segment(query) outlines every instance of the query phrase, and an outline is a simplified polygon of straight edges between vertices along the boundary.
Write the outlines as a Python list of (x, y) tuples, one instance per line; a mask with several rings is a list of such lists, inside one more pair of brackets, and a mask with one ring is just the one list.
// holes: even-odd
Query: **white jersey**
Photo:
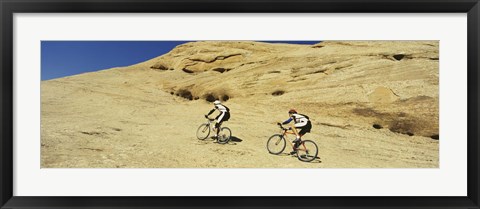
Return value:
[(221, 112), (223, 113), (228, 112), (228, 108), (220, 104), (216, 104), (218, 105), (215, 105), (215, 108)]
[(309, 119), (304, 116), (305, 115), (297, 114), (292, 114), (292, 117), (295, 123), (295, 127), (302, 127), (306, 125), (307, 125), (307, 124), (309, 120)]

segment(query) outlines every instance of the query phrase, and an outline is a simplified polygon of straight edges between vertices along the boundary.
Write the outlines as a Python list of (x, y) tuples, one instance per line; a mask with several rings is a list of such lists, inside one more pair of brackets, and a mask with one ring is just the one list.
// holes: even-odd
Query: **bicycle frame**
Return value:
[[(215, 138), (219, 144), (224, 144), (228, 143), (231, 138), (231, 130), (227, 127), (221, 127), (221, 123), (219, 124), (214, 122), (216, 120), (211, 118), (209, 118), (206, 114), (205, 117), (207, 119), (207, 123), (203, 123), (197, 130), (197, 138), (201, 140), (206, 139), (213, 132), (215, 135), (214, 139)], [(206, 135), (201, 133), (205, 133), (208, 129), (208, 134)], [(199, 132), (201, 134), (203, 136), (199, 136)], [(218, 124), (218, 127), (216, 127), (217, 125)]]
[(212, 132), (213, 130), (214, 132), (214, 126), (212, 126), (212, 124), (214, 120), (215, 119), (211, 119), (207, 117), (207, 120), (208, 126)]
[[(299, 150), (307, 151), (307, 149), (303, 143), (300, 144), (303, 146), (303, 149), (299, 148), (301, 147), (298, 147), (295, 149), (293, 143), (289, 140), (286, 139), (289, 139), (285, 136), (289, 135), (293, 135), (297, 136), (296, 135), (293, 131), (294, 130), (290, 131), (287, 131), (289, 130), (285, 128), (281, 125), (279, 125), (282, 131), (283, 131), (282, 136), (284, 138), (288, 141), (293, 150)], [(292, 129), (296, 127), (292, 126)], [(302, 142), (302, 140), (299, 141)]]
[[(206, 117), (208, 125), (211, 131), (215, 131), (215, 126), (211, 124), (215, 123), (213, 122), (216, 120), (208, 117)], [(219, 129), (221, 128), (220, 126)]]

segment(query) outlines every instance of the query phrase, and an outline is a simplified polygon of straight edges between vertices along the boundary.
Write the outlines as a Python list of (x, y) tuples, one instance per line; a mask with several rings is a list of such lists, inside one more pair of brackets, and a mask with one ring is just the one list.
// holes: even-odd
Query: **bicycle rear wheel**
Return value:
[(231, 131), (228, 127), (224, 127), (222, 128), (221, 128), (219, 133), (218, 136), (217, 140), (219, 144), (225, 144), (229, 142), (231, 138)]
[(267, 149), (269, 152), (269, 153), (277, 155), (283, 152), (286, 146), (286, 141), (283, 137), (283, 136), (279, 134), (275, 134), (268, 139), (267, 144)]
[(198, 129), (197, 130), (196, 135), (199, 140), (205, 140), (210, 134), (210, 128), (208, 123), (203, 123), (205, 124), (200, 125)]
[(297, 150), (297, 156), (299, 160), (305, 162), (309, 162), (313, 160), (317, 157), (318, 153), (318, 147), (315, 142), (314, 142), (310, 140), (304, 140), (300, 145)]

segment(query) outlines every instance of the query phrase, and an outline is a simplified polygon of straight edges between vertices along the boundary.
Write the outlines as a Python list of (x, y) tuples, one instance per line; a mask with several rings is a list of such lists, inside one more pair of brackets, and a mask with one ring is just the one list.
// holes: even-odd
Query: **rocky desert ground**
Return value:
[[(245, 41), (199, 41), (180, 45), (167, 54), (135, 65), (109, 69), (41, 82), (41, 168), (439, 168), (439, 41), (326, 41), (313, 45), (280, 44)], [(319, 147), (319, 158), (307, 164), (288, 154), (288, 147), (284, 154), (271, 156), (266, 149), (266, 141), (272, 135), (280, 131), (275, 124), (288, 118), (287, 111), (292, 108), (309, 116), (312, 121), (313, 130), (303, 138), (315, 141)], [(196, 128), (205, 121), (204, 115), (213, 107), (212, 101), (218, 98), (231, 109), (231, 119), (223, 125), (232, 129), (233, 140), (224, 146), (211, 139), (203, 141), (196, 139)]]

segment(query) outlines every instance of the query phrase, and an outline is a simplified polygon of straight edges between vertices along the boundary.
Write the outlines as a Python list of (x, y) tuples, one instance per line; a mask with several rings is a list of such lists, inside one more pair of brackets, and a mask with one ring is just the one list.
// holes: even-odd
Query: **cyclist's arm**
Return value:
[(216, 109), (212, 109), (207, 115), (208, 116), (212, 114), (215, 110)]
[(290, 123), (293, 119), (291, 116), (290, 118), (283, 122), (282, 124), (284, 125)]

